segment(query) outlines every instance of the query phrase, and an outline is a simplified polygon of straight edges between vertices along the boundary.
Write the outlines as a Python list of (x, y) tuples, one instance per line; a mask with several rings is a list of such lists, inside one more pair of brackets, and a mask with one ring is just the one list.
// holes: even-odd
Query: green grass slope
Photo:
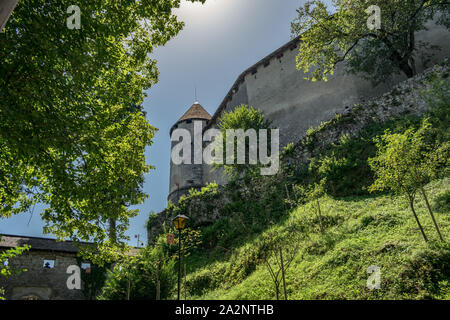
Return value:
[[(286, 274), (286, 287), (289, 299), (450, 299), (450, 178), (429, 183), (426, 188), (433, 205), (436, 217), (446, 242), (440, 242), (422, 198), (418, 196), (416, 200), (416, 208), (430, 242), (425, 243), (404, 197), (384, 195), (371, 197), (364, 196), (335, 199), (328, 197), (320, 199), (323, 218), (324, 232), (320, 231), (318, 218), (311, 203), (298, 206), (286, 219), (269, 227), (262, 233), (237, 242), (244, 244), (236, 248), (215, 248), (211, 251), (197, 252), (185, 260), (189, 271), (186, 278), (186, 298), (192, 299), (275, 299), (275, 289), (268, 270), (260, 258), (262, 253), (261, 239), (270, 233), (276, 235), (274, 241), (288, 247), (294, 245), (294, 240), (300, 244), (297, 254)], [(366, 285), (368, 277), (367, 268), (373, 264), (381, 268), (381, 288), (369, 290)], [(295, 235), (288, 226), (296, 226)]]

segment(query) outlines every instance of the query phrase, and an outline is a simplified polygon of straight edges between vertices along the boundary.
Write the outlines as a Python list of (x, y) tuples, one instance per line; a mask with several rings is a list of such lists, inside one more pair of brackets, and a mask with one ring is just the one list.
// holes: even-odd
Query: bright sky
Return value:
[[(303, 4), (305, 0), (207, 0), (205, 5), (195, 4), (182, 0), (182, 7), (175, 12), (186, 25), (184, 30), (164, 47), (157, 49), (153, 56), (157, 60), (160, 73), (159, 83), (150, 89), (144, 105), (150, 123), (159, 129), (153, 144), (146, 152), (147, 162), (156, 167), (146, 178), (144, 190), (150, 196), (143, 205), (137, 207), (140, 211), (139, 215), (132, 220), (128, 234), (131, 238), (130, 244), (136, 245), (135, 235), (139, 234), (145, 244), (147, 235), (145, 225), (150, 211), (159, 212), (166, 207), (169, 187), (170, 145), (169, 129), (194, 102), (194, 88), (197, 87), (197, 99), (209, 113), (213, 114), (240, 73), (290, 40), (290, 23), (296, 16), (296, 9)], [(8, 219), (0, 220), (0, 233), (50, 237), (42, 234), (43, 223), (39, 217), (40, 208), (36, 207), (33, 214), (27, 212)]]

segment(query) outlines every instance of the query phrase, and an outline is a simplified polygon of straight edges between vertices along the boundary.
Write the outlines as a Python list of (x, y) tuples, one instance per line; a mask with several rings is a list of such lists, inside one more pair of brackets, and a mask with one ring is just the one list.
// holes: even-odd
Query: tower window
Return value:
[(193, 122), (192, 121), (191, 119), (190, 119), (189, 119), (186, 121), (188, 124)]

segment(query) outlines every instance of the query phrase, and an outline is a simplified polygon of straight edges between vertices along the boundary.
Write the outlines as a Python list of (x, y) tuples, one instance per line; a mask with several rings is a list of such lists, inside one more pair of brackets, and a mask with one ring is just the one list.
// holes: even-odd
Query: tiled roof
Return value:
[(178, 121), (178, 122), (190, 119), (202, 119), (209, 120), (211, 119), (211, 115), (197, 102), (195, 102), (189, 109)]
[(32, 237), (12, 235), (0, 235), (0, 248), (12, 248), (27, 245), (31, 246), (31, 250), (47, 250), (52, 251), (67, 252), (76, 253), (79, 251), (75, 246), (72, 241), (56, 241), (55, 239)]
[[(38, 250), (53, 251), (62, 252), (77, 253), (78, 249), (75, 245), (73, 241), (56, 241), (56, 239), (22, 236), (16, 235), (12, 235), (0, 234), (0, 248), (12, 248), (27, 245), (31, 246), (30, 250)], [(131, 247), (127, 254), (133, 256), (138, 254), (141, 248)], [(84, 242), (80, 242), (80, 244), (85, 245), (89, 245), (94, 243)]]

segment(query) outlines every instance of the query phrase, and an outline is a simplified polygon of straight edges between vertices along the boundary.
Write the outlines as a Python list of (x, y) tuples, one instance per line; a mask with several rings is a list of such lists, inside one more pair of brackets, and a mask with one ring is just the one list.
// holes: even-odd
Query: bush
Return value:
[(438, 194), (434, 200), (433, 206), (433, 210), (440, 213), (446, 213), (450, 212), (450, 190), (445, 190)]
[(418, 127), (420, 122), (418, 117), (408, 117), (404, 118), (396, 119), (383, 124), (373, 122), (367, 126), (356, 136), (351, 136), (347, 134), (342, 135), (338, 143), (330, 144), (326, 149), (322, 150), (311, 160), (309, 168), (309, 179), (314, 178), (312, 182), (324, 181), (324, 188), (327, 194), (338, 197), (356, 195), (364, 195), (368, 194), (367, 189), (374, 181), (374, 175), (368, 163), (368, 159), (376, 154), (377, 149), (373, 138), (383, 134), (386, 129), (401, 133), (410, 127)]
[(168, 299), (176, 282), (175, 260), (167, 256), (158, 247), (152, 248), (148, 247), (141, 250), (140, 254), (135, 257), (129, 257), (123, 262), (116, 265), (108, 274), (107, 280), (98, 299), (103, 300), (156, 300), (157, 296), (157, 283), (159, 278), (160, 286), (160, 299)]

